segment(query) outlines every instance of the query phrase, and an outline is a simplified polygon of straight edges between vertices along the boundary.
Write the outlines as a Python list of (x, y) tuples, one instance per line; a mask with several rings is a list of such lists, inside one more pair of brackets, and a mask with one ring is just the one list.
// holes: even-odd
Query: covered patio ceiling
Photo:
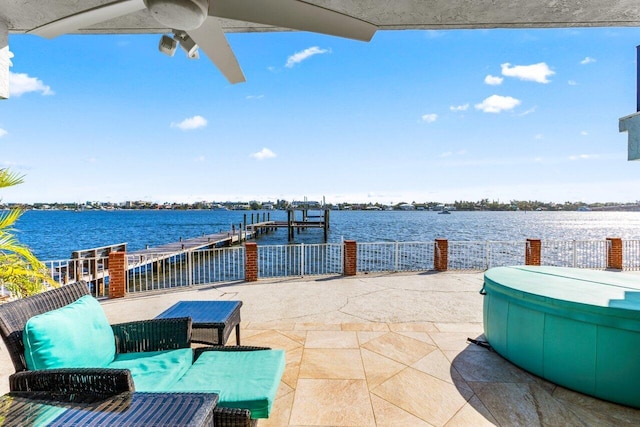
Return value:
[[(635, 0), (429, 0), (306, 0), (307, 3), (316, 4), (369, 22), (384, 30), (415, 29), (433, 29), (543, 28), (640, 26), (640, 8)], [(10, 33), (23, 33), (63, 17), (98, 6), (113, 3), (115, 0), (55, 0), (45, 1), (23, 0), (1, 0), (0, 5), (0, 22), (4, 21)], [(79, 30), (80, 33), (161, 33), (167, 31), (145, 9), (137, 12)], [(244, 32), (282, 30), (262, 25), (222, 19), (222, 28), (228, 32)]]

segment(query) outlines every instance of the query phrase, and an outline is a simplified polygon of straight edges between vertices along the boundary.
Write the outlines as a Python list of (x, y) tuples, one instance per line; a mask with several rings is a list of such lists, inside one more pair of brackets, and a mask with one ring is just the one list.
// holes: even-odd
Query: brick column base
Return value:
[(435, 239), (434, 252), (434, 269), (437, 271), (448, 271), (448, 239)]
[(258, 280), (258, 252), (257, 243), (253, 242), (245, 242), (245, 281), (250, 282), (254, 282)]
[(541, 239), (526, 239), (527, 245), (526, 243), (525, 256), (525, 265), (537, 266), (541, 265)]
[(357, 242), (354, 240), (344, 240), (343, 255), (344, 260), (343, 271), (343, 276), (355, 276), (357, 273)]
[(609, 243), (607, 250), (607, 268), (612, 269), (623, 269), (623, 244), (621, 238), (608, 238), (606, 239)]
[(109, 255), (108, 267), (109, 273), (109, 298), (120, 298), (126, 296), (127, 286), (127, 261), (126, 252), (111, 252)]

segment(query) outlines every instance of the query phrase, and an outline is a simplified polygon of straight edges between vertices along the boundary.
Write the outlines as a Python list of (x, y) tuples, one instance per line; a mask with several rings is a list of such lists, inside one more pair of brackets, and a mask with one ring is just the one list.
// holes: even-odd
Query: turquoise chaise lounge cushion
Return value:
[(218, 406), (233, 408), (250, 409), (252, 418), (268, 418), (285, 366), (285, 350), (258, 350), (256, 351), (206, 351), (196, 361), (188, 372), (168, 391), (173, 392), (214, 392), (219, 394)]
[(141, 392), (161, 392), (170, 390), (170, 386), (183, 376), (192, 365), (193, 359), (193, 352), (191, 348), (183, 348), (174, 350), (147, 352), (127, 353), (117, 354), (114, 361), (107, 366), (107, 368), (122, 369), (130, 369), (135, 386), (135, 390)]
[(25, 348), (26, 367), (30, 370), (79, 367), (104, 367), (113, 361), (115, 354), (115, 341), (113, 331), (99, 302), (94, 298), (87, 295), (68, 305), (58, 309), (32, 317), (26, 323), (23, 334), (23, 341)]

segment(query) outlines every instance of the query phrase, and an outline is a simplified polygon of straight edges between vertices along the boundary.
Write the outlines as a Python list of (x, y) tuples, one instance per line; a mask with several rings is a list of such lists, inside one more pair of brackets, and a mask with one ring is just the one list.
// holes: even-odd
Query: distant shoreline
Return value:
[[(86, 207), (78, 208), (56, 207), (41, 207), (27, 206), (20, 204), (8, 204), (4, 205), (0, 205), (0, 211), (12, 209), (21, 209), (25, 211), (48, 211), (57, 212), (61, 211), (78, 212), (135, 211), (218, 211), (221, 209), (216, 209), (200, 207), (179, 207), (175, 208), (153, 207), (118, 207), (102, 208)], [(525, 212), (573, 212), (577, 211), (594, 212), (640, 212), (640, 205), (631, 205), (603, 206), (595, 206), (583, 205), (587, 209), (578, 207), (574, 209), (556, 208), (517, 209), (507, 208), (499, 208), (495, 209), (487, 208), (474, 209), (456, 208), (451, 207), (443, 210), (454, 212), (512, 212), (516, 211)], [(369, 212), (382, 211), (413, 212), (439, 212), (444, 209), (423, 208), (405, 209), (400, 208), (386, 209), (373, 209), (365, 207), (351, 207), (347, 209), (334, 208), (327, 208), (336, 211), (365, 211)], [(258, 208), (256, 209), (223, 209), (227, 211), (244, 212), (263, 212), (286, 211), (288, 208), (280, 209), (270, 209)], [(307, 210), (317, 210), (325, 208), (310, 208)]]

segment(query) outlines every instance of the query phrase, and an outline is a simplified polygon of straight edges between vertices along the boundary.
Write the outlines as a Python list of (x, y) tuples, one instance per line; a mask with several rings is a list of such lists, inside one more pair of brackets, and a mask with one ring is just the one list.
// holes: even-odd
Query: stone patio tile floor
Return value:
[[(482, 281), (482, 273), (442, 273), (438, 274), (391, 274), (365, 277), (330, 279), (305, 279), (211, 286), (178, 292), (137, 296), (102, 303), (111, 322), (153, 317), (178, 300), (218, 299), (243, 301), (241, 331), (242, 344), (283, 348), (286, 352), (286, 369), (269, 419), (260, 421), (259, 426), (600, 426), (640, 425), (640, 410), (609, 403), (551, 384), (520, 369), (493, 352), (468, 342), (467, 338), (482, 339), (482, 297), (478, 294)], [(5, 350), (2, 346), (0, 387), (8, 388), (6, 376), (12, 371)], [(233, 334), (228, 344), (235, 344)]]

